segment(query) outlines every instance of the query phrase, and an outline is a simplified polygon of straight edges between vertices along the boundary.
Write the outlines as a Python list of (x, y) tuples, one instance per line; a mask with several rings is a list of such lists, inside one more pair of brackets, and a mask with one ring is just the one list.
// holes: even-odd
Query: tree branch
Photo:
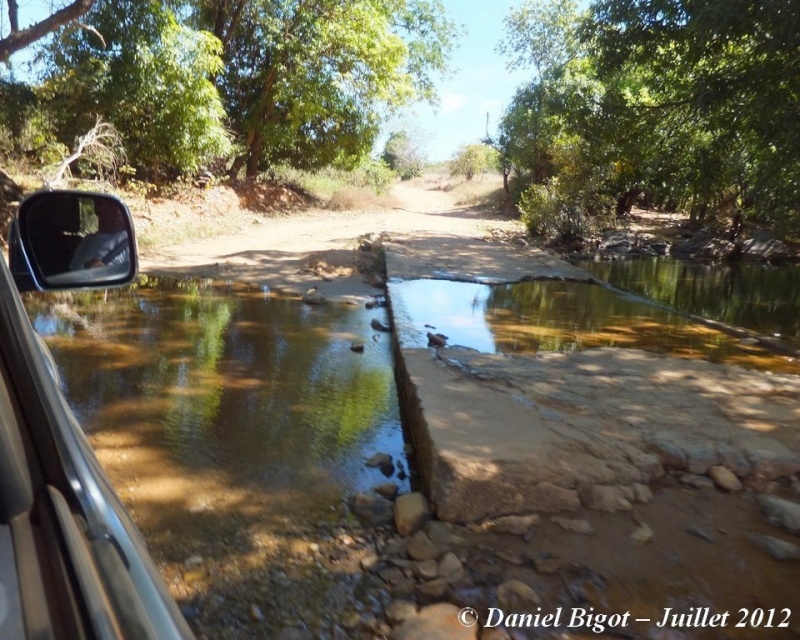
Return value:
[(11, 30), (8, 36), (0, 40), (0, 62), (6, 62), (11, 55), (87, 13), (94, 6), (95, 0), (76, 0), (60, 10), (55, 12), (43, 20), (25, 29), (19, 30), (16, 0), (9, 0), (9, 8), (11, 23)]

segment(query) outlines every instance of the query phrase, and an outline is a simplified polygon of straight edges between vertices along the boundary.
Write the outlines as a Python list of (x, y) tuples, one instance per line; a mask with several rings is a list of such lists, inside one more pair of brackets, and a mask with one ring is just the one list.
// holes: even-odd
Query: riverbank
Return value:
[[(622, 350), (611, 350), (624, 360), (611, 367), (577, 354), (549, 354), (564, 367), (562, 383), (550, 379), (550, 358), (522, 360), (421, 348), (403, 357), (416, 362), (408, 375), (420, 396), (423, 415), (467, 450), (452, 456), (451, 448), (434, 446), (459, 477), (495, 485), (494, 493), (457, 489), (469, 511), (442, 511), (444, 518), (420, 519), (417, 531), (395, 531), (393, 502), (369, 493), (356, 500), (363, 523), (343, 519), (321, 524), (295, 513), (284, 537), (287, 546), (254, 568), (237, 567), (235, 571), (264, 573), (264, 593), (238, 593), (235, 580), (227, 584), (222, 601), (204, 596), (205, 577), (224, 573), (218, 557), (170, 557), (164, 571), (200, 636), (303, 638), (436, 638), (437, 628), (444, 638), (478, 638), (480, 626), (455, 626), (451, 616), (463, 606), (475, 609), (483, 625), (490, 607), (521, 612), (594, 607), (612, 615), (632, 611), (641, 618), (659, 619), (666, 602), (731, 609), (758, 601), (763, 607), (792, 608), (794, 567), (790, 553), (780, 561), (768, 556), (792, 544), (792, 533), (773, 526), (762, 514), (761, 494), (797, 500), (797, 483), (791, 454), (786, 469), (764, 475), (753, 457), (760, 449), (703, 448), (701, 437), (693, 448), (641, 448), (616, 426), (623, 415), (632, 434), (653, 429), (671, 417), (671, 428), (690, 432), (699, 424), (695, 409), (728, 415), (729, 422), (755, 443), (774, 441), (775, 429), (758, 427), (777, 420), (780, 445), (797, 454), (797, 435), (771, 407), (775, 402), (792, 417), (798, 403), (794, 387), (783, 388), (769, 377), (757, 376), (736, 390), (719, 387), (717, 366), (701, 372), (681, 361), (636, 354), (634, 360), (654, 364), (655, 370), (635, 376)], [(232, 236), (143, 252), (145, 273), (188, 274), (221, 280), (243, 280), (300, 298), (313, 289), (314, 302), (374, 302), (383, 292), (364, 259), (387, 249), (389, 277), (524, 278), (533, 255), (550, 266), (549, 276), (575, 278), (578, 271), (525, 244), (516, 221), (454, 205), (445, 192), (401, 184), (402, 207), (381, 212), (304, 214), (253, 222), (252, 228)], [(498, 429), (506, 423), (530, 429), (532, 409), (540, 415), (535, 429), (553, 445), (544, 468), (529, 461), (511, 465), (518, 471), (553, 474), (540, 480), (562, 499), (559, 513), (519, 499), (516, 483), (503, 479), (505, 462), (494, 453), (497, 446), (521, 454), (514, 445), (527, 439), (519, 433), (503, 437)], [(320, 588), (357, 594), (353, 606), (331, 614), (298, 609), (292, 598), (295, 573), (318, 573)], [(510, 632), (488, 627), (480, 632), (481, 640), (511, 638)], [(441, 487), (432, 491), (434, 516), (447, 500), (441, 497)], [(633, 637), (650, 637), (652, 625), (625, 631)], [(747, 581), (730, 580), (731, 565), (749, 576)], [(736, 638), (763, 637), (762, 629), (750, 630)], [(593, 495), (586, 488), (591, 483), (610, 488)], [(535, 367), (545, 367), (545, 380), (533, 376)], [(555, 475), (560, 465), (578, 475)], [(546, 637), (553, 629), (538, 629), (535, 637)], [(784, 458), (765, 456), (766, 466)], [(794, 620), (784, 636), (794, 637)], [(136, 494), (128, 496), (136, 513)], [(282, 605), (296, 621), (280, 613)], [(286, 628), (275, 632), (276, 619)]]

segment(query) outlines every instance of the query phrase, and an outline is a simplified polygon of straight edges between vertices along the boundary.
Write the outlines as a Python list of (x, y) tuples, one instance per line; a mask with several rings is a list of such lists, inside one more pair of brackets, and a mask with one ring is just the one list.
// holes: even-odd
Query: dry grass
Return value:
[(500, 209), (504, 200), (502, 176), (488, 173), (476, 177), (468, 181), (463, 178), (451, 177), (446, 170), (433, 170), (427, 172), (422, 176), (413, 180), (416, 185), (426, 189), (443, 191), (452, 194), (456, 205), (492, 209)]
[(389, 209), (394, 207), (396, 203), (392, 197), (386, 195), (378, 196), (370, 188), (365, 188), (348, 186), (337, 190), (332, 195), (327, 205), (327, 208), (334, 211), (363, 211), (381, 209)]

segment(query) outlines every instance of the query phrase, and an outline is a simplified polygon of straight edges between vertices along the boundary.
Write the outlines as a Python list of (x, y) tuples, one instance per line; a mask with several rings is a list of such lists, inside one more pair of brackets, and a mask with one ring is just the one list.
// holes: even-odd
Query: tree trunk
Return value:
[(642, 193), (636, 189), (630, 189), (618, 198), (616, 206), (616, 218), (624, 217), (629, 215), (635, 202), (637, 197)]
[(257, 132), (253, 137), (251, 144), (249, 145), (247, 162), (246, 175), (247, 178), (254, 178), (258, 175), (260, 158), (263, 145), (263, 135)]

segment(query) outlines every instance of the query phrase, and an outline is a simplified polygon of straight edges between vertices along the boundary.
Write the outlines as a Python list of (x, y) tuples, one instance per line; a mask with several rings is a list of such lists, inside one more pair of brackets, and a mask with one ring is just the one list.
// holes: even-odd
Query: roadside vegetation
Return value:
[(503, 167), (512, 175), (511, 188), (531, 232), (562, 241), (576, 239), (626, 216), (634, 205), (654, 209), (687, 212), (695, 225), (715, 227), (734, 240), (749, 221), (790, 236), (800, 233), (800, 34), (794, 26), (800, 21), (800, 4), (789, 0), (764, 3), (753, 0), (709, 0), (698, 4), (677, 0), (596, 0), (583, 12), (574, 0), (527, 1), (512, 9), (505, 20), (506, 36), (500, 48), (508, 57), (510, 69), (530, 69), (531, 81), (519, 89), (506, 113), (494, 144), (501, 154)]
[[(0, 201), (12, 201), (16, 192), (46, 184), (89, 179), (147, 197), (164, 197), (188, 184), (212, 185), (240, 180), (279, 181), (331, 209), (392, 206), (386, 195), (395, 180), (419, 179), (429, 168), (423, 135), (406, 126), (390, 131), (382, 151), (374, 148), (381, 131), (405, 108), (419, 101), (436, 102), (435, 79), (449, 71), (449, 57), (461, 33), (439, 0), (398, 0), (384, 3), (286, 2), (275, 0), (182, 0), (177, 2), (84, 0), (56, 3), (40, 24), (21, 29), (17, 3), (8, 0), (9, 25), (0, 25), (0, 169)], [(494, 135), (462, 146), (447, 165), (450, 181), (438, 188), (460, 188), (462, 203), (496, 206), (519, 212), (531, 232), (549, 241), (576, 242), (624, 220), (634, 206), (687, 215), (692, 223), (734, 240), (749, 226), (757, 225), (794, 240), (800, 235), (800, 61), (800, 5), (793, 1), (715, 0), (693, 5), (680, 0), (595, 0), (583, 11), (575, 0), (521, 0), (505, 17), (505, 36), (497, 48), (508, 58), (508, 69), (529, 71), (531, 80), (519, 88)], [(484, 177), (500, 175), (504, 192), (484, 192)], [(36, 63), (31, 66), (10, 56), (24, 50)], [(101, 130), (99, 145), (84, 144)]]

